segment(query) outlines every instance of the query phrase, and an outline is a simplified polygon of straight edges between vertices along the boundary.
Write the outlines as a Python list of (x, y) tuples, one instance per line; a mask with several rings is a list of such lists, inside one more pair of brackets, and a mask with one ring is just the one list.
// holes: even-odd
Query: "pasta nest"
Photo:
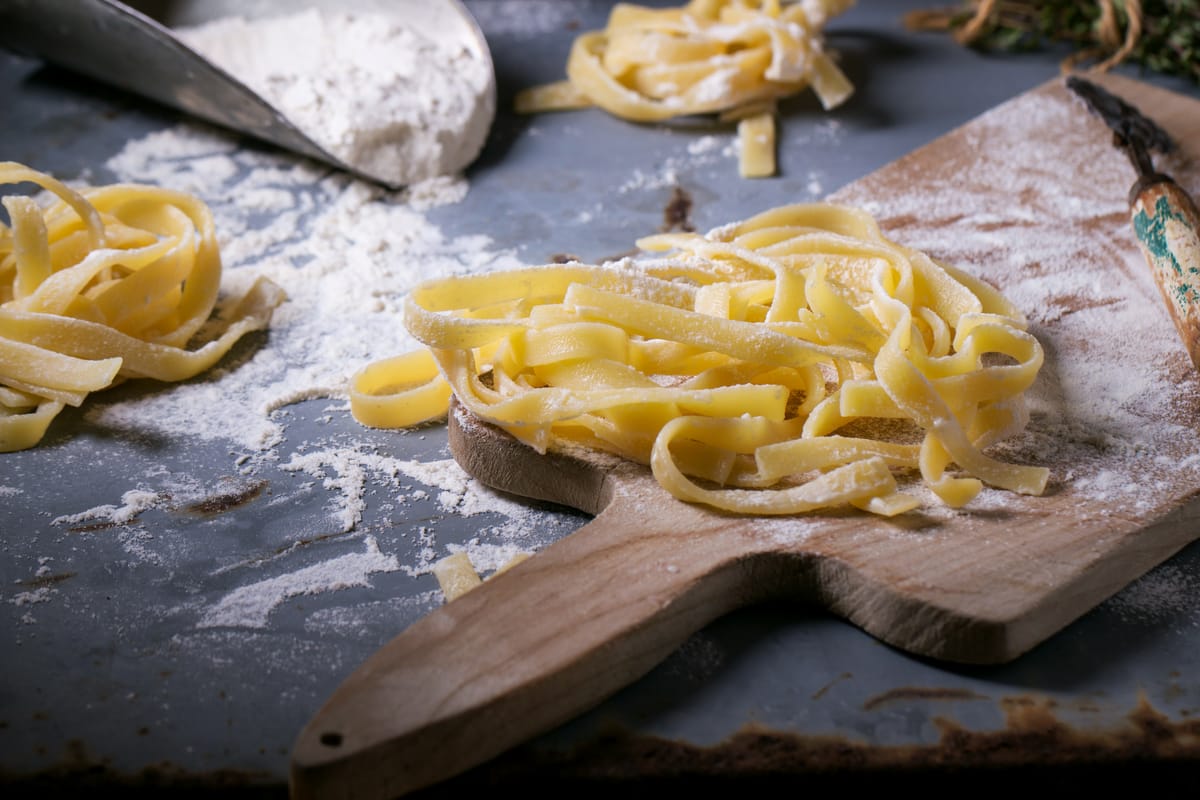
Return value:
[(788, 4), (776, 0), (693, 0), (680, 8), (654, 9), (621, 2), (612, 8), (606, 28), (576, 37), (566, 64), (567, 79), (523, 90), (516, 96), (515, 107), (520, 114), (597, 106), (620, 118), (638, 122), (657, 122), (688, 115), (719, 114), (722, 121), (738, 121), (740, 174), (745, 177), (764, 177), (775, 174), (775, 101), (811, 87), (826, 110), (837, 107), (853, 94), (853, 86), (824, 48), (823, 31), (826, 21), (848, 7), (852, 0), (811, 0)]
[(675, 497), (738, 513), (791, 514), (848, 503), (888, 517), (918, 507), (921, 498), (901, 489), (896, 476), (915, 473), (942, 502), (958, 508), (971, 500), (985, 484), (1023, 494), (1041, 494), (1049, 476), (1043, 467), (1005, 463), (984, 453), (986, 447), (1021, 432), (1028, 420), (1024, 398), (1044, 358), (1021, 313), (996, 290), (968, 273), (887, 239), (871, 216), (854, 208), (820, 203), (780, 207), (704, 235), (669, 233), (638, 240), (648, 257), (598, 266), (573, 263), (430, 281), (419, 285), (406, 300), (406, 328), (429, 348), (371, 364), (353, 378), (351, 410), (365, 425), (403, 427), (445, 415), (451, 392), (470, 412), (542, 452), (569, 443), (616, 454), (650, 466), (657, 480)]
[[(14, 162), (0, 162), (0, 185), (30, 182), (48, 191), (49, 203), (18, 194), (2, 198), (11, 225), (0, 224), (0, 453), (33, 447), (65, 406), (79, 406), (90, 393), (134, 377), (176, 382), (194, 376), (213, 365), (247, 332), (264, 328), (285, 295), (274, 283), (260, 278), (222, 320), (210, 320), (220, 290), (221, 264), (211, 210), (196, 196), (159, 187), (121, 184), (76, 191), (48, 175)], [(188, 349), (194, 337), (203, 340), (197, 348)]]
[(606, 29), (584, 33), (575, 39), (567, 63), (568, 80), (527, 90), (517, 97), (518, 111), (597, 105), (622, 118), (639, 121), (657, 121), (683, 115), (724, 112), (753, 106), (812, 87), (826, 109), (837, 106), (852, 94), (852, 86), (822, 46), (824, 22), (851, 4), (842, 0), (783, 4), (775, 0), (694, 0), (681, 8), (653, 9), (620, 2), (612, 9)]

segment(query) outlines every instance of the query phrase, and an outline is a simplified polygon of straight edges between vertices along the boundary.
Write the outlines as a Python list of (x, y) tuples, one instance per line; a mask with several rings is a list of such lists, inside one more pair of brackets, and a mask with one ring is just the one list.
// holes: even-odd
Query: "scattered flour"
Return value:
[(631, 173), (615, 190), (621, 195), (639, 191), (651, 191), (679, 186), (681, 174), (687, 174), (722, 160), (729, 160), (738, 158), (737, 136), (708, 134), (696, 137), (686, 132), (681, 132), (677, 135), (687, 137), (684, 155), (667, 157), (650, 172), (635, 168)]
[(250, 20), (235, 16), (175, 31), (183, 41), (253, 89), (319, 145), (359, 172), (395, 184), (406, 184), (460, 171), (480, 152), (495, 112), (492, 66), (485, 49), (473, 49), (453, 39), (453, 29), (419, 31), (393, 14), (326, 12), (311, 8), (290, 15)]
[(705, 135), (689, 143), (687, 147), (687, 152), (691, 155), (696, 156), (708, 153), (721, 147), (723, 141), (719, 137), (712, 135)]
[[(335, 500), (336, 508), (334, 516), (342, 532), (350, 532), (361, 519), (366, 503), (364, 494), (369, 477), (367, 471), (373, 467), (378, 471), (379, 461), (357, 451), (343, 448), (317, 451), (313, 453), (293, 455), (290, 461), (281, 467), (286, 471), (303, 471), (322, 480), (325, 488), (336, 490), (339, 494)], [(330, 470), (334, 472), (333, 476), (328, 475)], [(396, 474), (394, 469), (386, 471)]]
[(1105, 607), (1115, 612), (1124, 619), (1136, 622), (1161, 622), (1174, 618), (1189, 622), (1193, 626), (1200, 625), (1200, 576), (1190, 573), (1171, 562), (1160, 566), (1107, 601)]
[(625, 194), (633, 191), (652, 190), (679, 185), (679, 166), (675, 159), (668, 159), (658, 171), (649, 174), (639, 169), (634, 169), (630, 178), (620, 185), (617, 189), (618, 193)]
[(348, 554), (279, 576), (242, 586), (228, 594), (203, 614), (196, 627), (202, 628), (221, 627), (265, 628), (271, 611), (279, 604), (292, 597), (315, 594), (358, 586), (369, 586), (368, 577), (374, 573), (395, 571), (401, 568), (395, 556), (382, 554), (374, 537), (366, 536), (366, 552)]
[(474, 539), (464, 545), (451, 544), (448, 549), (451, 553), (466, 552), (473, 568), (482, 575), (495, 571), (508, 564), (515, 558), (525, 552), (520, 546), (509, 543), (498, 544), (482, 542), (478, 539)]
[(130, 556), (138, 563), (147, 563), (159, 567), (166, 567), (167, 563), (163, 556), (152, 547), (152, 543), (156, 541), (156, 536), (143, 526), (131, 526), (120, 529), (117, 534), (117, 538), (126, 554)]
[(161, 504), (164, 499), (160, 493), (141, 489), (133, 489), (122, 494), (120, 506), (109, 504), (94, 507), (74, 514), (59, 516), (52, 521), (53, 525), (68, 526), (90, 523), (106, 523), (116, 525), (126, 525), (144, 511)]
[(55, 591), (52, 587), (42, 586), (31, 590), (18, 593), (12, 598), (10, 602), (18, 607), (31, 605), (46, 602), (50, 599), (50, 595)]
[(436, 589), (415, 594), (351, 606), (341, 606), (319, 609), (310, 614), (304, 621), (305, 632), (322, 636), (349, 637), (376, 640), (380, 633), (379, 619), (401, 619), (410, 608), (420, 611), (435, 607), (443, 602), (441, 592)]
[(558, 0), (490, 0), (486, 2), (474, 3), (471, 7), (472, 14), (483, 28), (493, 36), (514, 36), (528, 37), (551, 32), (561, 32), (565, 35), (574, 35), (567, 28), (578, 21), (578, 8), (569, 3), (564, 3)]
[(794, 146), (802, 148), (814, 145), (836, 145), (842, 140), (844, 132), (843, 124), (840, 120), (830, 118), (803, 126), (797, 126), (798, 130), (790, 135), (787, 142), (788, 146)]
[[(336, 491), (334, 517), (343, 533), (351, 531), (360, 520), (366, 505), (366, 492), (371, 479), (381, 477), (389, 483), (394, 483), (401, 474), (439, 491), (436, 500), (443, 511), (467, 517), (488, 513), (500, 514), (518, 527), (531, 525), (537, 513), (528, 506), (505, 498), (473, 479), (452, 459), (421, 462), (378, 455), (359, 447), (333, 447), (293, 456), (282, 468), (289, 471), (302, 471), (323, 481), (324, 487)], [(417, 489), (408, 496), (413, 499), (422, 499), (428, 494), (422, 489)]]

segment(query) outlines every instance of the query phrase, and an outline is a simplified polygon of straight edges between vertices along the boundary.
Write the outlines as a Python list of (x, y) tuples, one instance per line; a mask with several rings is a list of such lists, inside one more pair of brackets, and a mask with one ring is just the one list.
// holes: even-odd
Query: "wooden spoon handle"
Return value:
[(733, 537), (705, 536), (700, 543), (687, 522), (653, 532), (616, 505), (593, 522), (421, 620), (386, 645), (350, 676), (302, 731), (292, 752), (291, 791), (295, 798), (389, 798), (429, 785), (480, 763), (583, 712), (648, 671), (706, 623), (749, 600), (745, 564)]
[(1171, 178), (1153, 173), (1137, 181), (1131, 193), (1131, 214), (1136, 234), (1178, 331), (1196, 368), (1200, 371), (1200, 213), (1190, 196)]

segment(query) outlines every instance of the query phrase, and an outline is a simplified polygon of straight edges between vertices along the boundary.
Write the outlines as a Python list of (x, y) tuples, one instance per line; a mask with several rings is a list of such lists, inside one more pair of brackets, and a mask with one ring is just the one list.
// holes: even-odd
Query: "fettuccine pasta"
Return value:
[(972, 500), (984, 484), (1024, 494), (1041, 494), (1049, 476), (1045, 468), (999, 462), (983, 449), (1022, 430), (1027, 420), (1022, 394), (1034, 382), (1044, 356), (1019, 310), (982, 281), (885, 238), (869, 214), (845, 206), (807, 204), (777, 208), (706, 234), (659, 234), (638, 241), (642, 249), (669, 255), (600, 266), (567, 264), (431, 281), (418, 286), (406, 300), (406, 328), (429, 348), (370, 365), (353, 380), (352, 413), (373, 426), (404, 426), (445, 414), (450, 391), (470, 412), (542, 452), (564, 441), (609, 452), (649, 465), (660, 484), (677, 498), (739, 513), (789, 514), (848, 503), (889, 517), (917, 507), (918, 498), (901, 490), (895, 475), (915, 472), (944, 503), (957, 508)]
[(259, 280), (197, 350), (187, 347), (209, 322), (220, 289), (221, 266), (211, 213), (198, 197), (152, 186), (116, 185), (75, 191), (48, 175), (13, 162), (0, 162), (0, 184), (34, 183), (58, 198), (47, 206), (30, 197), (15, 195), (2, 198), (11, 225), (0, 224), (0, 453), (24, 449), (39, 443), (52, 419), (67, 405), (79, 406), (87, 395), (131, 377), (173, 381), (189, 378), (213, 365), (248, 331), (265, 328), (284, 293), (268, 280)]
[(827, 110), (837, 106), (850, 96), (854, 88), (823, 48), (822, 33), (826, 19), (842, 12), (852, 0), (811, 0), (797, 4), (775, 0), (692, 0), (680, 8), (654, 9), (626, 3), (614, 5), (605, 29), (581, 34), (574, 42), (567, 63), (567, 80), (523, 90), (516, 98), (516, 111), (527, 113), (597, 106), (624, 119), (642, 122), (660, 121), (680, 116), (716, 113), (724, 120), (739, 120), (740, 172), (748, 178), (775, 174), (774, 101), (811, 87)]

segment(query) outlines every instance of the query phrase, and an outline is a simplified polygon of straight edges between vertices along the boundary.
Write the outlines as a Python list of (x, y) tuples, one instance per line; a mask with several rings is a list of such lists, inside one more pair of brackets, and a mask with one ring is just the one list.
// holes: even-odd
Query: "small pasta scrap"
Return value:
[(447, 603), (452, 601), (483, 584), (482, 580), (470, 560), (468, 555), (464, 550), (445, 557), (434, 563), (431, 568)]
[(484, 580), (489, 580), (503, 573), (530, 558), (534, 554), (527, 552), (518, 552), (497, 568), (485, 579), (480, 576), (466, 551), (458, 551), (437, 561), (431, 566), (431, 570), (437, 580), (446, 602), (451, 602), (483, 584)]
[(822, 46), (825, 21), (846, 9), (853, 0), (806, 0), (800, 3), (777, 0), (692, 0), (682, 7), (655, 9), (627, 3), (616, 3), (603, 30), (584, 33), (575, 39), (566, 66), (568, 79), (523, 90), (516, 96), (515, 107), (520, 114), (596, 106), (630, 121), (655, 122), (688, 115), (719, 114), (723, 120), (743, 120), (739, 124), (740, 173), (746, 178), (775, 175), (775, 101), (811, 87), (826, 110), (839, 106), (853, 93), (853, 86)]
[[(406, 300), (406, 328), (429, 349), (369, 365), (351, 383), (351, 408), (356, 417), (375, 426), (414, 424), (408, 398), (429, 413), (434, 390), (453, 394), (469, 411), (541, 452), (564, 442), (606, 451), (650, 466), (659, 483), (677, 498), (739, 513), (791, 514), (847, 504), (889, 517), (918, 507), (918, 497), (900, 490), (895, 474), (916, 471), (939, 500), (955, 508), (970, 502), (984, 484), (1022, 494), (1042, 494), (1049, 470), (994, 460), (983, 449), (1021, 431), (1028, 419), (1023, 396), (1039, 372), (1044, 353), (1019, 310), (992, 287), (963, 271), (885, 238), (872, 216), (851, 207), (815, 203), (781, 207), (707, 233), (662, 233), (638, 241), (648, 257), (599, 266), (570, 263), (436, 280), (420, 284)], [(389, 404), (398, 410), (393, 423), (385, 411)]]
[[(14, 162), (0, 162), (0, 185), (33, 183), (57, 198), (47, 204), (20, 194), (2, 198), (11, 224), (0, 223), (0, 453), (35, 447), (64, 406), (79, 406), (88, 394), (133, 377), (179, 382), (213, 366), (246, 332), (265, 328), (285, 295), (274, 283), (260, 278), (222, 321), (209, 320), (219, 295), (221, 266), (211, 211), (191, 194), (150, 186), (121, 184), (75, 191), (51, 176)], [(205, 341), (193, 350), (188, 346), (197, 336)]]

